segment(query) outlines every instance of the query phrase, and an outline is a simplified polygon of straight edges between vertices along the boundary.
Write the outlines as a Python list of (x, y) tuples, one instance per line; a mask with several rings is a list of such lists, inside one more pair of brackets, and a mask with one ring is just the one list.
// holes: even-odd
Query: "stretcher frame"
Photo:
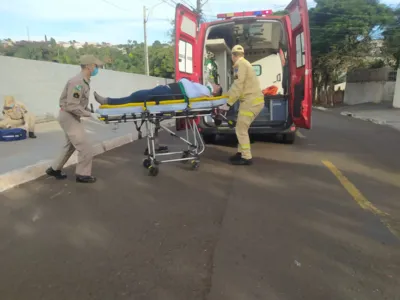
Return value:
[[(208, 101), (204, 98), (197, 98), (199, 99), (167, 100), (157, 102), (153, 101), (120, 105), (106, 105), (110, 109), (137, 106), (142, 106), (142, 112), (136, 113), (114, 114), (100, 115), (99, 120), (103, 121), (107, 124), (115, 124), (117, 128), (119, 123), (133, 122), (138, 133), (138, 139), (142, 139), (142, 126), (145, 125), (147, 144), (147, 148), (144, 153), (145, 157), (142, 163), (147, 170), (150, 176), (157, 176), (159, 172), (159, 165), (166, 163), (171, 163), (175, 162), (188, 163), (190, 160), (190, 169), (197, 170), (200, 165), (200, 156), (205, 150), (205, 144), (196, 122), (194, 118), (212, 115), (213, 110), (223, 104), (203, 108), (190, 108), (190, 102)], [(169, 133), (172, 137), (177, 138), (187, 145), (187, 149), (173, 152), (169, 152), (168, 147), (160, 146), (158, 137), (160, 130), (164, 130)], [(169, 128), (160, 123), (167, 120), (175, 120), (177, 119), (185, 119), (185, 134), (186, 138), (181, 137)], [(181, 104), (188, 103), (187, 108), (177, 111), (150, 112), (149, 106), (175, 104)], [(214, 100), (222, 100), (228, 98), (225, 96), (210, 98)], [(181, 155), (178, 158), (162, 159), (163, 157)], [(104, 108), (104, 105), (99, 108)]]

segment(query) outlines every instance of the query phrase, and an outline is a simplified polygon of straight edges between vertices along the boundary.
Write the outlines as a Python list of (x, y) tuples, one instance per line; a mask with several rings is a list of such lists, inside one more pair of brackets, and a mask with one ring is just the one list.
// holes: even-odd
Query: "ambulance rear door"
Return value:
[(199, 51), (200, 49), (197, 44), (198, 30), (198, 14), (197, 14), (182, 4), (177, 4), (175, 18), (175, 80), (178, 81), (183, 77), (195, 82), (199, 82), (199, 78), (201, 73), (201, 64), (199, 64), (197, 59), (200, 55)]
[(311, 51), (309, 20), (307, 5), (306, 0), (293, 0), (286, 8), (289, 13), (290, 22), (291, 24), (288, 30), (291, 37), (290, 50), (290, 93), (289, 97), (290, 105), (289, 105), (292, 118), (295, 125), (300, 128), (311, 129), (312, 98), (312, 74)]

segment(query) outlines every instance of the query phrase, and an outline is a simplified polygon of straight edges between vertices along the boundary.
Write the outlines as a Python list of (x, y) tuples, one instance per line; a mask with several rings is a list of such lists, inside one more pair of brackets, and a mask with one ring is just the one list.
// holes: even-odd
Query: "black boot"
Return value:
[(29, 138), (37, 138), (37, 136), (33, 133), (35, 132), (29, 132)]
[(240, 158), (235, 160), (231, 160), (231, 164), (236, 165), (252, 165), (252, 159), (247, 159), (240, 157)]
[[(168, 153), (169, 149), (168, 151), (168, 146), (160, 146), (155, 150), (157, 154), (158, 153)], [(147, 147), (144, 152), (145, 157), (146, 156), (149, 155), (149, 150)]]
[(83, 183), (92, 183), (96, 182), (96, 178), (93, 176), (88, 176), (76, 175), (76, 182)]
[(66, 179), (67, 177), (68, 176), (60, 171), (62, 170), (55, 170), (51, 167), (50, 167), (46, 170), (46, 174), (49, 176), (55, 177), (55, 178), (59, 180)]
[(97, 92), (94, 92), (94, 97), (97, 102), (101, 105), (109, 104), (108, 103), (108, 98), (100, 96)]
[(241, 158), (241, 154), (242, 153), (238, 152), (237, 153), (229, 158), (230, 161), (240, 160)]

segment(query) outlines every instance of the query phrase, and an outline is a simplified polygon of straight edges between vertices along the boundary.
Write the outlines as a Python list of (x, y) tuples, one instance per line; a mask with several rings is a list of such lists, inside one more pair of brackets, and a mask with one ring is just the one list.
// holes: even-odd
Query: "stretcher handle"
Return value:
[(226, 121), (228, 125), (230, 128), (234, 128), (236, 125), (236, 121), (228, 119), (226, 116), (227, 112), (226, 111), (222, 111), (218, 109), (216, 109), (215, 111), (214, 109), (214, 114), (213, 118), (216, 125), (219, 126), (221, 125), (222, 121), (222, 120)]

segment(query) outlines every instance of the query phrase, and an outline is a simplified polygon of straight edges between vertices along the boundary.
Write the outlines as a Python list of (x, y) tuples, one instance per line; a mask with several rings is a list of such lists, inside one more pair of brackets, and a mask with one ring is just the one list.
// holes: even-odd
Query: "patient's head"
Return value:
[(216, 97), (219, 96), (221, 96), (223, 92), (223, 90), (221, 86), (216, 84), (212, 84), (213, 92), (212, 90), (212, 95)]

